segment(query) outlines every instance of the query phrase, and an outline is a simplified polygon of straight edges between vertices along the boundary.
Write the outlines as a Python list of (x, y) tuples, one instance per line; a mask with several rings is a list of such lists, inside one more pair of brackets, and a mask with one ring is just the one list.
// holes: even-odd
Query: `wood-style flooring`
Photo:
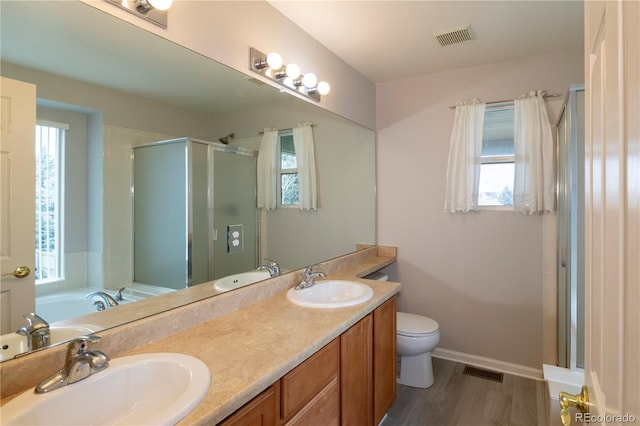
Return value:
[(397, 399), (380, 426), (480, 426), (501, 425), (524, 426), (543, 426), (547, 424), (546, 390), (544, 382), (506, 374), (502, 383), (463, 374), (464, 364), (433, 357), (434, 383), (429, 389), (420, 389), (398, 385)]

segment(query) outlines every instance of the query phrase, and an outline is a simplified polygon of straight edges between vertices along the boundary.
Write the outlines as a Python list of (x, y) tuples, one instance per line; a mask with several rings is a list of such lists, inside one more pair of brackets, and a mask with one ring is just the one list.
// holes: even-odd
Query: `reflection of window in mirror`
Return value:
[(506, 104), (487, 105), (484, 118), (482, 145), (482, 153), (479, 188), (478, 203), (479, 207), (502, 208), (508, 208), (513, 205), (514, 163), (514, 109), (513, 102)]
[(278, 155), (279, 160), (278, 165), (278, 206), (297, 206), (299, 202), (298, 172), (295, 149), (293, 139), (293, 133), (290, 131), (279, 132)]
[(36, 156), (35, 229), (36, 285), (63, 279), (62, 220), (63, 193), (64, 141), (65, 131), (69, 128), (66, 124), (38, 121), (36, 127), (35, 150)]

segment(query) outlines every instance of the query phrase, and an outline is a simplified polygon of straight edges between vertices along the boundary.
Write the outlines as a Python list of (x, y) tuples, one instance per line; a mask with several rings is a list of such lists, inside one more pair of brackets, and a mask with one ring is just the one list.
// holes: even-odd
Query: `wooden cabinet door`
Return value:
[(371, 313), (341, 335), (341, 401), (342, 405), (341, 414), (342, 425), (347, 426), (361, 425), (366, 426), (372, 425), (373, 383), (372, 379), (373, 367), (373, 322), (372, 315)]
[(396, 398), (396, 296), (393, 296), (373, 312), (373, 422), (374, 425), (379, 424), (385, 414), (390, 408)]
[(279, 381), (276, 384), (271, 386), (241, 408), (221, 423), (222, 426), (275, 426), (278, 416), (277, 411), (279, 396)]
[[(310, 412), (308, 405), (315, 405), (314, 410), (324, 412), (323, 418), (329, 418), (328, 413), (335, 413), (335, 424), (339, 422), (339, 412), (340, 408), (338, 395), (339, 387), (330, 385), (339, 381), (340, 363), (339, 339), (336, 338), (286, 375), (281, 380), (281, 418), (286, 423), (303, 410)], [(325, 402), (329, 407), (320, 407)], [(302, 424), (300, 420), (296, 420), (296, 424)], [(333, 424), (334, 422), (327, 420), (328, 424)], [(335, 396), (331, 396), (331, 392), (335, 392)], [(321, 398), (317, 397), (322, 394)]]

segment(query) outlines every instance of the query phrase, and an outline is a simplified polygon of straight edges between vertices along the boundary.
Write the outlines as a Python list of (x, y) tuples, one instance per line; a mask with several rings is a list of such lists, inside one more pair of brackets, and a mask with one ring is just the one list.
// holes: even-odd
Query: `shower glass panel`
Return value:
[(188, 152), (186, 143), (167, 143), (134, 148), (134, 278), (136, 282), (177, 289), (188, 286), (187, 226), (188, 210), (188, 183), (187, 164)]
[[(214, 234), (218, 235), (214, 243), (214, 279), (254, 269), (258, 266), (258, 214), (256, 198), (256, 157), (251, 153), (233, 153), (221, 151), (213, 148), (214, 166)], [(238, 238), (233, 237), (233, 232), (239, 232)]]
[(191, 276), (191, 285), (210, 281), (210, 262), (211, 252), (210, 241), (211, 237), (209, 189), (210, 185), (208, 151), (209, 148), (207, 144), (191, 142), (190, 155), (191, 172), (190, 177), (191, 198), (190, 203), (191, 208), (189, 222), (191, 231), (188, 237), (191, 242), (189, 255)]
[(574, 369), (584, 367), (584, 197), (584, 88), (581, 84), (570, 87), (569, 95), (558, 128), (558, 277), (558, 366)]

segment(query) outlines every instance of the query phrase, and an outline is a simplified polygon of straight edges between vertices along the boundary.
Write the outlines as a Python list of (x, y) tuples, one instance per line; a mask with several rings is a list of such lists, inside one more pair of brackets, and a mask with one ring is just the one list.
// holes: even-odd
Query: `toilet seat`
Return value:
[(439, 324), (434, 320), (424, 316), (401, 312), (397, 312), (397, 334), (409, 337), (422, 337), (434, 334), (439, 332)]

